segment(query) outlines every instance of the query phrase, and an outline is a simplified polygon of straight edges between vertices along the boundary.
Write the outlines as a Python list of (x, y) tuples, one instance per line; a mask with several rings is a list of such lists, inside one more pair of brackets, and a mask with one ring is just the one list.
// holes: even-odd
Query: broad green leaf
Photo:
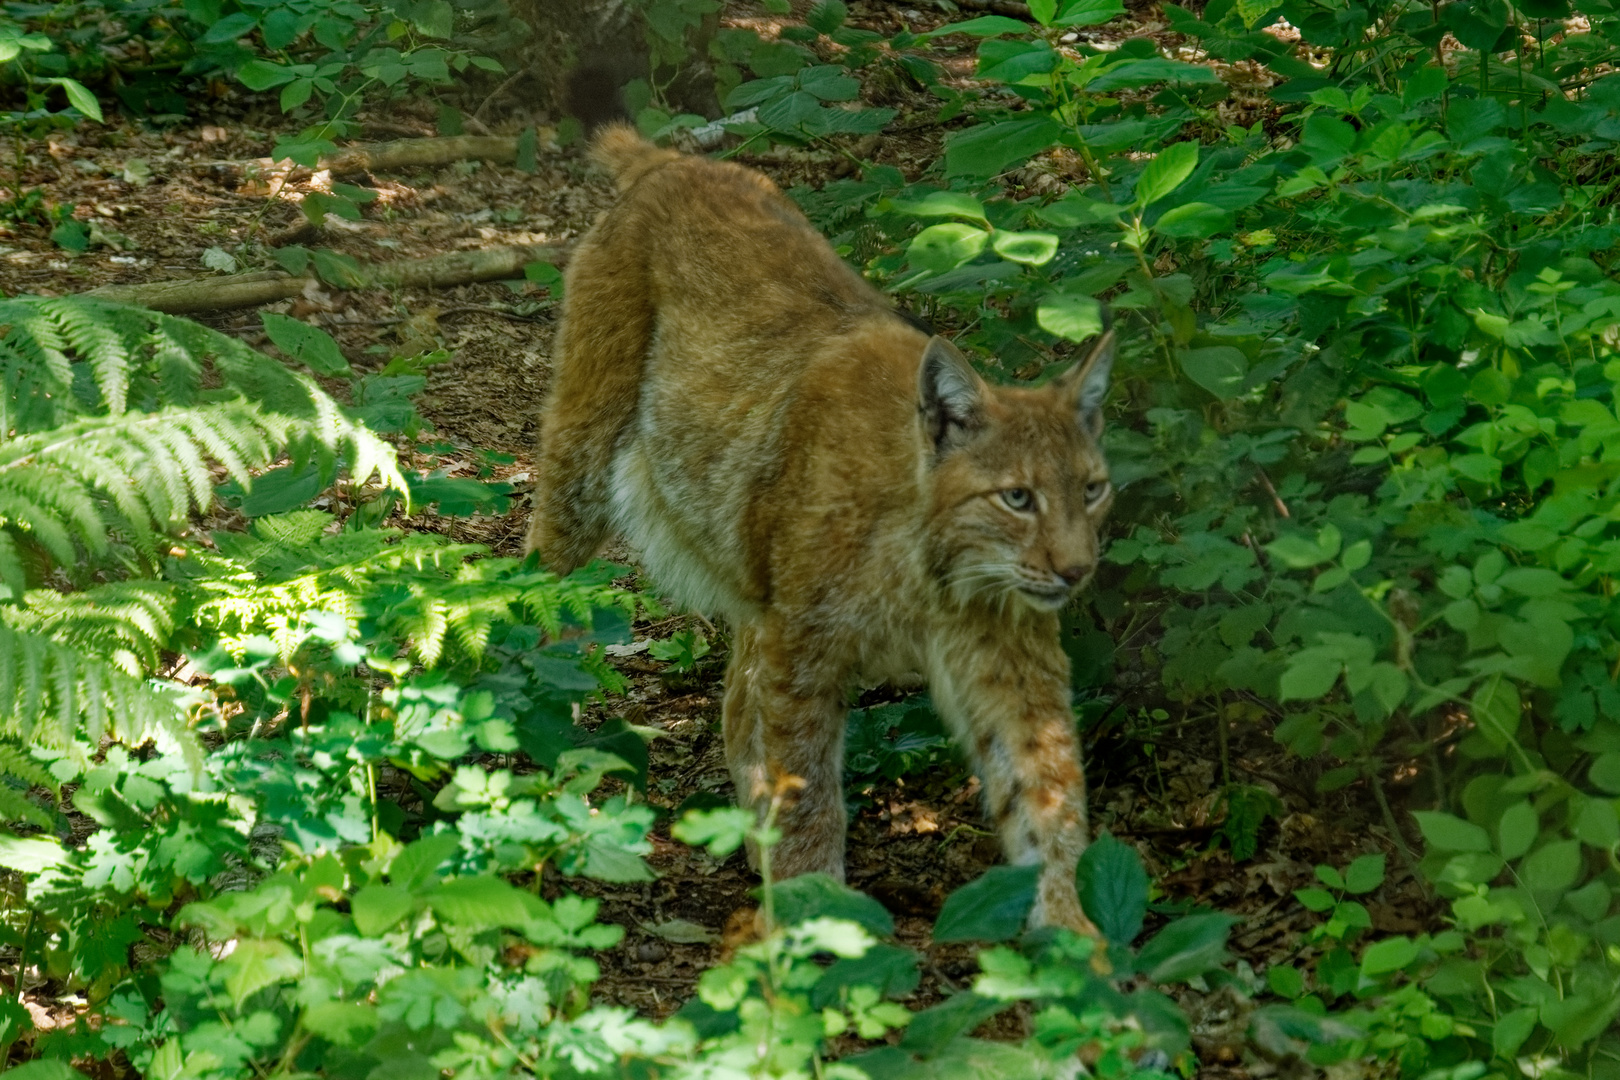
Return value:
[(1199, 154), (1199, 146), (1196, 142), (1184, 141), (1165, 146), (1144, 169), (1137, 181), (1135, 192), (1135, 206), (1144, 208), (1167, 196), (1185, 181), (1196, 166)]
[(1419, 954), (1419, 946), (1407, 937), (1394, 937), (1370, 945), (1363, 955), (1361, 969), (1363, 976), (1370, 978), (1400, 970), (1414, 961)]
[(973, 259), (983, 251), (989, 239), (989, 234), (983, 230), (967, 224), (951, 222), (933, 225), (923, 230), (913, 238), (907, 250), (909, 262), (913, 267), (937, 274), (949, 271)]
[(373, 883), (363, 886), (351, 899), (351, 911), (356, 927), (363, 936), (377, 937), (394, 927), (415, 908), (415, 900), (409, 890), (399, 885)]
[(778, 923), (788, 927), (819, 917), (827, 917), (856, 923), (877, 935), (886, 937), (894, 933), (894, 919), (879, 902), (821, 873), (813, 873), (796, 876), (774, 886), (774, 904)]
[(1309, 910), (1317, 913), (1329, 911), (1336, 903), (1332, 894), (1325, 890), (1312, 887), (1295, 890), (1294, 895), (1297, 900)]
[(1525, 886), (1539, 893), (1552, 893), (1565, 891), (1575, 885), (1580, 874), (1582, 857), (1580, 841), (1571, 839), (1551, 842), (1533, 852), (1522, 861), (1518, 875)]
[(884, 208), (906, 215), (927, 217), (956, 216), (989, 225), (982, 202), (964, 193), (951, 191), (936, 191), (916, 200), (894, 200), (883, 204)]
[(712, 857), (724, 858), (739, 848), (756, 825), (757, 817), (752, 811), (734, 807), (721, 807), (710, 810), (695, 810), (687, 812), (672, 828), (672, 835), (682, 842), (696, 846), (704, 846)]
[(1272, 992), (1289, 1000), (1296, 1000), (1305, 994), (1305, 978), (1296, 968), (1283, 964), (1275, 964), (1266, 971), (1267, 983)]
[(333, 338), (322, 330), (289, 316), (266, 312), (261, 315), (262, 324), (272, 342), (285, 353), (308, 366), (312, 371), (322, 375), (341, 375), (352, 374), (351, 368)]
[(1123, 5), (1117, 0), (1064, 0), (1059, 7), (1052, 21), (1053, 26), (1086, 26), (1099, 25), (1125, 13)]
[(1412, 811), (1413, 817), (1418, 821), (1421, 832), (1430, 846), (1439, 851), (1454, 852), (1489, 852), (1491, 848), (1490, 838), (1483, 828), (1448, 813), (1436, 811)]
[(1154, 981), (1162, 983), (1188, 980), (1218, 967), (1226, 960), (1226, 942), (1230, 928), (1240, 920), (1232, 916), (1211, 913), (1188, 916), (1171, 923), (1146, 943), (1138, 955), (1136, 967)]
[(1383, 853), (1359, 856), (1351, 862), (1344, 872), (1345, 890), (1351, 893), (1359, 895), (1371, 892), (1382, 884), (1385, 878), (1386, 858)]
[(1110, 941), (1122, 946), (1129, 944), (1140, 934), (1147, 909), (1150, 882), (1139, 855), (1133, 847), (1104, 832), (1084, 852), (1077, 868), (1077, 882), (1083, 910)]
[(238, 939), (235, 949), (220, 965), (224, 975), (224, 985), (236, 1007), (240, 1009), (246, 998), (266, 987), (282, 981), (300, 978), (304, 972), (304, 962), (291, 947), (282, 941), (250, 938)]
[(1476, 692), (1471, 703), (1471, 709), (1478, 731), (1495, 749), (1502, 750), (1514, 741), (1521, 721), (1521, 703), (1518, 689), (1515, 683), (1499, 674), (1488, 679)]
[(947, 177), (989, 178), (996, 175), (1058, 144), (1068, 130), (1050, 117), (1043, 115), (976, 125), (946, 137), (945, 170)]
[(1522, 1007), (1505, 1013), (1500, 1016), (1492, 1030), (1492, 1048), (1499, 1057), (1511, 1060), (1534, 1030), (1537, 1022), (1538, 1010), (1534, 1007)]
[(37, 838), (24, 838), (11, 835), (0, 835), (0, 867), (26, 874), (35, 874), (67, 861), (68, 855), (58, 842)]
[(921, 41), (957, 33), (978, 37), (993, 37), (1005, 34), (1024, 34), (1030, 32), (1028, 24), (1019, 20), (1004, 16), (991, 15), (970, 19), (963, 22), (947, 24), (918, 36)]
[(1036, 898), (1036, 885), (1040, 871), (1039, 866), (994, 866), (979, 878), (956, 890), (947, 898), (934, 927), (933, 940), (937, 942), (970, 941), (1000, 942), (1016, 937), (1023, 929)]
[(85, 116), (97, 122), (103, 122), (103, 115), (98, 101), (93, 93), (75, 79), (62, 77), (46, 80), (62, 86), (71, 105)]
[(1589, 781), (1601, 791), (1613, 795), (1620, 795), (1620, 751), (1610, 751), (1599, 755), (1593, 762), (1588, 773)]
[(1044, 232), (1026, 232), (998, 231), (992, 235), (992, 247), (995, 252), (1010, 261), (1032, 266), (1041, 266), (1051, 261), (1056, 254), (1058, 247), (1058, 236)]
[(1230, 346), (1212, 346), (1183, 350), (1178, 359), (1182, 370), (1189, 379), (1219, 399), (1228, 400), (1241, 392), (1247, 375), (1247, 360), (1241, 350)]
[(1061, 293), (1048, 295), (1037, 307), (1036, 320), (1041, 329), (1071, 342), (1083, 342), (1102, 332), (1102, 305), (1093, 297)]
[(1504, 812), (1497, 825), (1498, 850), (1504, 859), (1511, 861), (1520, 857), (1530, 850), (1539, 832), (1539, 817), (1533, 806), (1527, 801), (1521, 801), (1509, 807)]
[(1153, 230), (1163, 235), (1175, 238), (1206, 239), (1231, 227), (1231, 215), (1226, 211), (1205, 202), (1192, 202), (1173, 207), (1165, 212), (1152, 226)]

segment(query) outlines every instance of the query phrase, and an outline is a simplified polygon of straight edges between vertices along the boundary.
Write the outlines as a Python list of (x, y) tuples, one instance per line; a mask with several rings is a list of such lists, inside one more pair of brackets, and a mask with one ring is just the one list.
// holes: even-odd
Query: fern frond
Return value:
[(18, 790), (0, 778), (0, 820), (13, 823), (21, 822), (43, 829), (50, 829), (55, 823), (50, 814), (26, 798), (26, 792)]
[(177, 598), (174, 586), (166, 582), (133, 580), (102, 584), (80, 592), (63, 594), (50, 589), (27, 592), (22, 605), (0, 607), (0, 617), (15, 629), (34, 633), (93, 656), (100, 656), (128, 675), (139, 677), (160, 667), (162, 649), (173, 639)]
[(0, 741), (0, 773), (18, 778), (31, 787), (41, 787), (49, 789), (54, 793), (59, 793), (60, 785), (54, 776), (39, 762), (30, 757), (25, 749), (9, 742)]
[(257, 402), (268, 411), (307, 420), (317, 419), (323, 403), (336, 408), (317, 386), (236, 339), (186, 319), (87, 297), (0, 299), (0, 438), (52, 428), (79, 415), (115, 415), (130, 410), (145, 412), (197, 405), (206, 375), (213, 373), (225, 390)]
[(23, 742), (68, 747), (79, 733), (92, 744), (111, 734), (134, 744), (159, 735), (187, 747), (194, 744), (184, 720), (184, 711), (193, 693), (181, 685), (144, 680), (130, 675), (104, 659), (48, 639), (42, 635), (0, 623), (0, 735)]
[(73, 562), (76, 544), (95, 554), (107, 550), (109, 530), (95, 495), (109, 500), (133, 544), (149, 555), (155, 550), (155, 531), (183, 521), (189, 511), (209, 505), (215, 480), (207, 460), (219, 460), (230, 477), (251, 490), (253, 471), (269, 465), (284, 445), (307, 437), (332, 454), (343, 454), (353, 463), (352, 474), (360, 483), (377, 474), (385, 485), (407, 490), (391, 448), (362, 426), (349, 420), (322, 394), (313, 419), (300, 421), (240, 400), (116, 416), (83, 418), (45, 432), (25, 434), (0, 447), (0, 522), (32, 533), (59, 561)]

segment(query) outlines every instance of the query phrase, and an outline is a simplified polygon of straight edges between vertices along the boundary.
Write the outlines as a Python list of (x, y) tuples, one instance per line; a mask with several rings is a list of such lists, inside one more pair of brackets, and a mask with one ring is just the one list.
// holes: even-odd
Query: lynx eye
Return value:
[(1085, 497), (1088, 506), (1094, 505), (1100, 501), (1109, 493), (1111, 485), (1106, 479), (1089, 483), (1085, 490)]
[(1001, 490), (1000, 496), (1005, 505), (1016, 512), (1031, 512), (1035, 507), (1035, 495), (1030, 489), (1019, 487)]

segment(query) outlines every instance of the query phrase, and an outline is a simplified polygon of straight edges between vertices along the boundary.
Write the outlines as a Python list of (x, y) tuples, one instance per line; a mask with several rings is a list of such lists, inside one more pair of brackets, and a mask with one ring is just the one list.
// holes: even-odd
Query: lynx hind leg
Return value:
[[(837, 691), (807, 695), (797, 692), (792, 670), (784, 660), (796, 652), (782, 647), (778, 636), (760, 627), (742, 627), (735, 633), (726, 678), (723, 712), (726, 753), (740, 805), (764, 816), (779, 797), (776, 825), (782, 836), (772, 855), (773, 877), (786, 878), (809, 872), (823, 872), (843, 881), (846, 817), (842, 784), (844, 714)], [(758, 853), (750, 847), (750, 863), (758, 869)]]
[(976, 643), (974, 660), (968, 665), (935, 665), (934, 699), (955, 731), (983, 785), (986, 805), (1010, 863), (1042, 866), (1031, 924), (1060, 926), (1095, 937), (1097, 930), (1081, 907), (1074, 875), (1088, 840), (1086, 789), (1069, 697), (1067, 663), (1054, 641), (1050, 650), (1035, 646), (1023, 652), (1015, 640), (998, 649), (989, 636)]
[(635, 415), (653, 316), (642, 250), (628, 241), (626, 228), (609, 215), (573, 256), (567, 275), (562, 317), (550, 390), (541, 414), (533, 510), (524, 550), (539, 551), (545, 565), (563, 576), (591, 559), (604, 541), (611, 525), (609, 474), (617, 440)]

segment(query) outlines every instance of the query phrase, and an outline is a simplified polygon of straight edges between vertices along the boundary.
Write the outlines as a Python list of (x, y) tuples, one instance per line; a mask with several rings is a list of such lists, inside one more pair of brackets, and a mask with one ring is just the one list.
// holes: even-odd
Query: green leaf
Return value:
[(1061, 5), (1053, 21), (1053, 25), (1062, 26), (1086, 26), (1099, 25), (1126, 13), (1119, 0), (1066, 0)]
[(1016, 19), (1003, 16), (992, 15), (974, 18), (960, 23), (948, 24), (917, 36), (919, 40), (926, 40), (957, 33), (978, 37), (993, 37), (1005, 34), (1023, 34), (1029, 31), (1028, 24)]
[(672, 828), (672, 835), (683, 843), (705, 847), (711, 856), (722, 859), (739, 848), (756, 825), (756, 815), (751, 811), (733, 807), (721, 807), (710, 810), (693, 810), (686, 813)]
[(1184, 141), (1165, 146), (1144, 169), (1138, 179), (1135, 191), (1135, 205), (1139, 208), (1144, 208), (1169, 195), (1190, 176), (1198, 161), (1199, 147), (1196, 142)]
[(1336, 901), (1332, 894), (1322, 889), (1312, 887), (1295, 890), (1294, 895), (1297, 900), (1310, 911), (1321, 913), (1329, 910), (1334, 907)]
[(1041, 329), (1063, 339), (1078, 343), (1086, 341), (1103, 331), (1102, 304), (1092, 297), (1062, 293), (1047, 295), (1037, 307), (1036, 320)]
[(920, 980), (918, 969), (918, 954), (910, 949), (892, 945), (878, 944), (868, 949), (863, 957), (840, 960), (829, 967), (811, 991), (811, 1006), (818, 1009), (838, 1004), (841, 990), (858, 986), (870, 986), (886, 997), (904, 997), (914, 991)]
[(1303, 974), (1293, 967), (1275, 963), (1266, 972), (1268, 987), (1278, 996), (1291, 1000), (1296, 1000), (1305, 994), (1305, 982)]
[(1344, 871), (1345, 891), (1359, 895), (1373, 891), (1384, 882), (1386, 869), (1386, 858), (1383, 853), (1359, 856)]
[(1539, 1010), (1534, 1007), (1522, 1007), (1508, 1012), (1499, 1017), (1492, 1030), (1492, 1048), (1499, 1057), (1511, 1060), (1535, 1029)]
[(250, 89), (256, 91), (262, 91), (293, 81), (297, 76), (290, 66), (274, 64), (263, 60), (251, 60), (236, 69), (236, 78)]
[(1363, 955), (1360, 971), (1363, 976), (1370, 978), (1404, 969), (1419, 956), (1419, 946), (1407, 937), (1396, 937), (1380, 941), (1370, 946)]
[(1421, 832), (1430, 846), (1437, 850), (1447, 852), (1487, 852), (1491, 850), (1490, 837), (1483, 828), (1448, 813), (1436, 811), (1412, 811), (1413, 816), (1418, 822)]
[(1065, 136), (1066, 129), (1051, 117), (1042, 115), (982, 124), (948, 135), (946, 139), (945, 170), (948, 177), (988, 178), (994, 176), (1055, 145)]
[(26, 874), (35, 874), (68, 861), (68, 855), (59, 843), (45, 839), (25, 838), (9, 835), (0, 835), (0, 867)]
[(277, 347), (318, 374), (331, 376), (353, 374), (350, 366), (333, 338), (324, 331), (297, 319), (284, 315), (266, 312), (261, 315), (261, 321), (268, 336)]
[(1173, 207), (1160, 216), (1151, 228), (1157, 232), (1168, 237), (1206, 239), (1231, 227), (1231, 215), (1226, 211), (1207, 203), (1193, 202)]
[(1137, 968), (1154, 981), (1162, 983), (1188, 980), (1220, 966), (1227, 957), (1225, 946), (1230, 928), (1241, 920), (1224, 914), (1209, 913), (1189, 916), (1172, 922), (1146, 943), (1137, 957)]
[(85, 116), (97, 122), (103, 122), (103, 115), (98, 100), (87, 88), (74, 79), (62, 77), (44, 80), (62, 86), (71, 105)]
[(1539, 816), (1533, 806), (1527, 801), (1519, 801), (1505, 810), (1497, 826), (1498, 850), (1504, 859), (1511, 861), (1520, 857), (1530, 850), (1539, 833)]
[(894, 919), (878, 901), (846, 886), (822, 872), (796, 876), (774, 886), (774, 904), (778, 923), (790, 927), (818, 917), (827, 917), (855, 922), (876, 935), (886, 937), (894, 933)]
[(414, 891), (438, 881), (437, 869), (461, 849), (460, 835), (454, 832), (442, 832), (423, 837), (409, 845), (395, 857), (389, 871), (391, 881)]
[(1579, 840), (1570, 839), (1548, 843), (1524, 859), (1519, 868), (1519, 877), (1526, 887), (1538, 893), (1553, 893), (1565, 891), (1576, 884), (1582, 866), (1581, 844)]
[(989, 239), (989, 234), (983, 230), (967, 224), (950, 222), (933, 225), (923, 230), (913, 238), (907, 250), (909, 262), (915, 268), (937, 274), (952, 270), (981, 254)]
[(1476, 692), (1471, 702), (1471, 709), (1478, 732), (1497, 750), (1504, 749), (1515, 740), (1521, 720), (1522, 709), (1517, 685), (1499, 673), (1490, 677)]
[(1077, 868), (1077, 880), (1082, 908), (1110, 941), (1122, 946), (1127, 945), (1140, 934), (1147, 909), (1150, 882), (1139, 855), (1133, 847), (1104, 832), (1084, 852)]
[(65, 1061), (57, 1058), (38, 1058), (7, 1069), (6, 1074), (14, 1080), (83, 1080), (85, 1074), (75, 1069)]
[(932, 217), (953, 216), (966, 218), (988, 226), (983, 203), (979, 200), (965, 193), (950, 191), (934, 191), (917, 200), (895, 200), (885, 203), (882, 207), (897, 213), (911, 216)]
[(533, 899), (504, 880), (491, 874), (451, 879), (424, 896), (425, 902), (432, 907), (441, 922), (456, 925), (475, 933), (490, 929), (520, 927), (530, 920)]
[(992, 249), (1007, 260), (1031, 266), (1041, 266), (1051, 261), (1056, 254), (1058, 246), (1058, 236), (1044, 232), (1026, 232), (998, 231), (992, 235)]
[(1182, 369), (1189, 379), (1219, 399), (1228, 400), (1240, 393), (1247, 376), (1247, 359), (1240, 349), (1229, 346), (1213, 346), (1183, 350), (1178, 358)]
[(1610, 751), (1599, 755), (1593, 762), (1588, 773), (1589, 782), (1599, 790), (1612, 795), (1620, 795), (1620, 751)]
[(1035, 20), (1043, 26), (1050, 26), (1056, 13), (1057, 0), (1032, 0), (1029, 4), (1030, 11)]
[(1040, 868), (1036, 866), (994, 866), (979, 878), (956, 890), (947, 898), (934, 927), (933, 940), (937, 942), (972, 941), (1000, 942), (1015, 937), (1023, 930), (1035, 901)]
[(357, 930), (366, 937), (377, 937), (392, 929), (415, 908), (415, 900), (409, 890), (399, 885), (371, 883), (356, 892), (351, 901), (351, 911)]
[(235, 1006), (240, 1009), (247, 998), (260, 990), (277, 983), (300, 978), (304, 972), (304, 963), (291, 947), (282, 941), (250, 938), (239, 938), (233, 952), (219, 965), (224, 974), (224, 985)]
[(312, 1006), (303, 1013), (302, 1025), (322, 1038), (338, 1046), (349, 1048), (357, 1048), (369, 1041), (376, 1029), (380, 1019), (375, 1008), (355, 1002), (323, 1001)]

